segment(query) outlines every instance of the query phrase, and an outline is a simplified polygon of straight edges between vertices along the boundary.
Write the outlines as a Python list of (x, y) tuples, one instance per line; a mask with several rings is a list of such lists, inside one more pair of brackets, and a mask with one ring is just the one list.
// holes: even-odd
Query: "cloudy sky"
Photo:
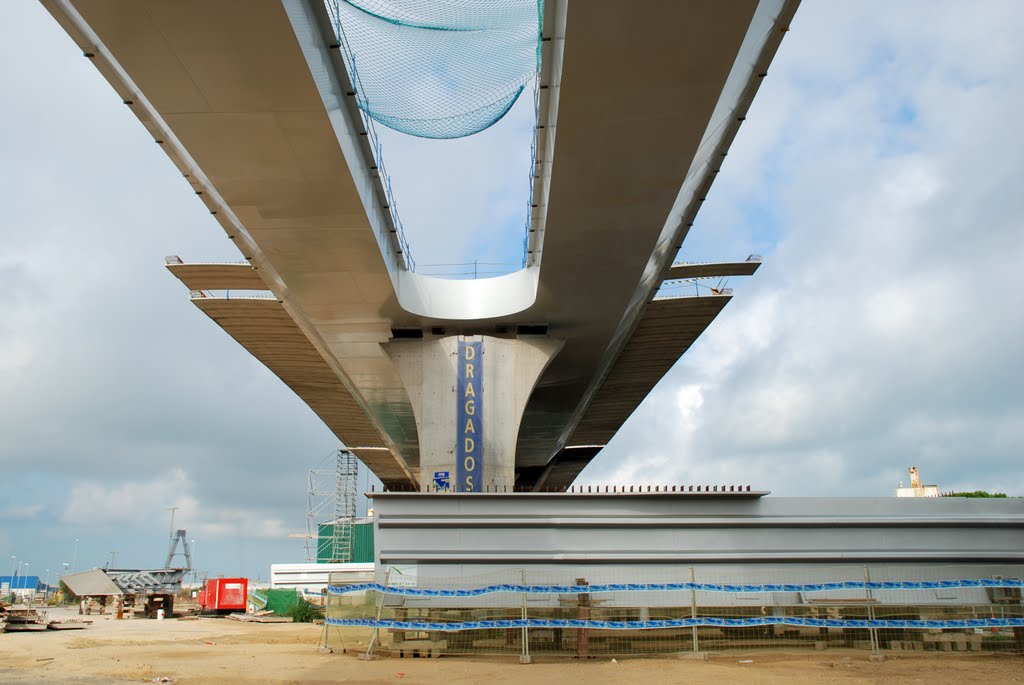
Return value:
[[(1024, 374), (1019, 358), (1024, 339), (1024, 137), (1015, 114), (1024, 108), (1024, 4), (937, 2), (832, 2), (805, 0), (681, 255), (693, 261), (765, 256), (757, 277), (733, 280), (736, 300), (665, 379), (582, 477), (592, 483), (746, 483), (784, 495), (889, 495), (912, 463), (943, 490), (985, 488), (1024, 496)], [(165, 254), (198, 261), (238, 258), (238, 254), (149, 135), (46, 12), (32, 0), (5, 4), (0, 44), (0, 362), (0, 575), (23, 561), (42, 576), (76, 557), (79, 569), (105, 564), (116, 550), (118, 565), (159, 566), (166, 548), (170, 504), (180, 506), (176, 521), (196, 539), (201, 570), (266, 578), (271, 561), (301, 561), (303, 543), (286, 535), (305, 530), (306, 472), (338, 445), (316, 416), (278, 380), (189, 304), (184, 288), (161, 267)], [(521, 146), (529, 109), (517, 108), (510, 118), (477, 137), (451, 144), (386, 137), (385, 154), (419, 262), (518, 261), (529, 152)], [(503, 237), (486, 243), (474, 236), (486, 229)], [(466, 207), (453, 224), (452, 205)]]

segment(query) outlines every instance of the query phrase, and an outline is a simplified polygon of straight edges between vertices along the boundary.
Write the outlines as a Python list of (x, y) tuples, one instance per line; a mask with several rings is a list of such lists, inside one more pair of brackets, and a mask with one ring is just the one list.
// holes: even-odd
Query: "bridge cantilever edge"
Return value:
[(665, 281), (694, 278), (710, 278), (734, 276), (752, 276), (762, 264), (762, 258), (752, 255), (744, 261), (732, 262), (700, 263), (678, 263), (672, 264), (667, 273)]
[(230, 290), (264, 291), (269, 289), (253, 266), (247, 263), (212, 263), (190, 264), (168, 260), (165, 267), (191, 291)]
[(304, 401), (343, 443), (368, 448), (360, 451), (360, 458), (388, 486), (407, 486), (415, 481), (404, 464), (394, 455), (379, 431), (350, 391), (277, 300), (262, 298), (224, 298), (202, 297), (191, 300), (197, 307), (273, 373)]

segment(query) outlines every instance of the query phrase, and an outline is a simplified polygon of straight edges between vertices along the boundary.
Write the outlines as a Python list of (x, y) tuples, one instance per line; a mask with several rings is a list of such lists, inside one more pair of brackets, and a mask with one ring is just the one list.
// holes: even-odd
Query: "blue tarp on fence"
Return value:
[(774, 617), (727, 618), (707, 617), (639, 621), (609, 621), (582, 619), (517, 619), (452, 622), (377, 620), (370, 618), (345, 619), (327, 618), (326, 623), (333, 626), (346, 627), (356, 626), (415, 631), (438, 631), (451, 632), (465, 630), (528, 628), (544, 628), (634, 630), (699, 627), (747, 627), (780, 625), (825, 628), (893, 628), (926, 630), (933, 629), (964, 629), (1002, 627), (1009, 628), (1024, 627), (1024, 618), (986, 618), (957, 620), (837, 619), (780, 616)]
[(958, 580), (919, 581), (850, 581), (809, 584), (754, 584), (742, 585), (687, 582), (679, 583), (637, 584), (553, 585), (533, 585), (499, 584), (467, 589), (435, 589), (386, 586), (378, 583), (369, 583), (328, 587), (328, 593), (336, 595), (366, 591), (375, 591), (387, 594), (418, 597), (473, 597), (496, 593), (565, 594), (621, 592), (645, 592), (694, 591), (728, 593), (801, 592), (805, 593), (855, 589), (872, 590), (909, 590), (965, 588), (1024, 588), (1024, 579), (962, 579)]

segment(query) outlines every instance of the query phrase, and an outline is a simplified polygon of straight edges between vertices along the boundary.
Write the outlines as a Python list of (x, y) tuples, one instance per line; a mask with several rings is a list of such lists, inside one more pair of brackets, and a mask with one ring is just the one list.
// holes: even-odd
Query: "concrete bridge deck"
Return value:
[(518, 485), (569, 484), (730, 299), (716, 294), (654, 303), (654, 295), (665, 279), (752, 273), (756, 264), (672, 266), (796, 8), (796, 0), (665, 3), (643, 10), (612, 0), (548, 1), (545, 10), (534, 213), (527, 268), (510, 275), (474, 281), (449, 281), (410, 272), (394, 222), (325, 10), (317, 0), (41, 0), (151, 133), (240, 250), (247, 265), (168, 265), (190, 290), (269, 289), (276, 299), (264, 304), (237, 298), (193, 298), (193, 302), (265, 363), (310, 405), (341, 440), (355, 450), (387, 484), (424, 482), (424, 457), (432, 464), (448, 447), (424, 441), (424, 417), (414, 409), (425, 382), (402, 375), (393, 358), (394, 341), (418, 331), (425, 346), (456, 335), (492, 340), (550, 340), (553, 351), (532, 379), (511, 437), (487, 446), (496, 459), (511, 460)]

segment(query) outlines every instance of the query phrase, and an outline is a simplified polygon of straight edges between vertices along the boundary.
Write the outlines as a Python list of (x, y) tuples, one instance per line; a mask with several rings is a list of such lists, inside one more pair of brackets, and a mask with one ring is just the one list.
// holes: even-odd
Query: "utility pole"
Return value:
[(173, 505), (167, 508), (171, 513), (170, 521), (169, 536), (169, 540), (173, 542), (174, 538), (174, 517), (175, 513), (180, 507)]

